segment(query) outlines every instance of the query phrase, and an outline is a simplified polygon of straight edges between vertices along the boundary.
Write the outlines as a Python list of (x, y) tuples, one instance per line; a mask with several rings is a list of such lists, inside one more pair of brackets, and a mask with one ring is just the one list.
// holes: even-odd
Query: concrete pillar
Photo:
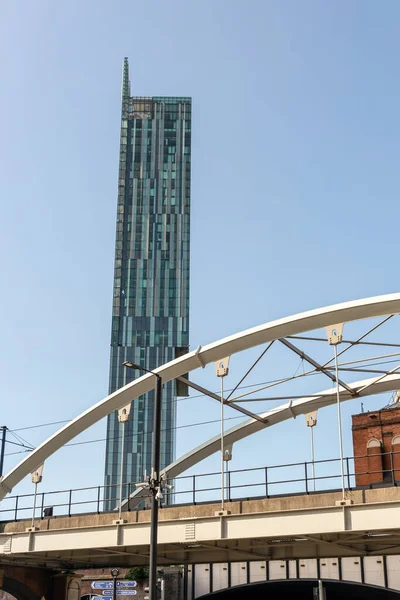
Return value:
[(161, 600), (183, 600), (183, 593), (184, 589), (183, 582), (183, 573), (181, 568), (177, 567), (164, 567), (163, 570), (163, 574), (161, 580)]

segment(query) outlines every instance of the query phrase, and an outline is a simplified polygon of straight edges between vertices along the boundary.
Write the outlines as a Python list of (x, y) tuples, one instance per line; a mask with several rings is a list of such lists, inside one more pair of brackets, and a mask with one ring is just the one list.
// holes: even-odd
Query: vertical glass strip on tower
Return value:
[[(128, 59), (124, 59), (122, 90), (122, 108), (114, 280), (109, 389), (110, 394), (141, 374), (121, 366), (124, 361), (138, 363), (151, 370), (187, 351), (189, 339), (190, 195), (191, 156), (191, 97), (131, 97)], [(150, 475), (152, 459), (153, 409), (154, 391), (133, 401), (130, 419), (126, 428), (124, 454), (125, 453), (123, 482), (142, 482), (145, 470)], [(121, 431), (116, 412), (108, 416), (105, 470), (105, 485), (114, 485), (105, 492), (106, 510), (115, 507), (120, 474), (121, 446)], [(163, 385), (161, 462), (163, 467), (174, 460), (175, 449), (176, 397), (176, 381)], [(124, 495), (128, 494), (128, 487), (124, 486)]]

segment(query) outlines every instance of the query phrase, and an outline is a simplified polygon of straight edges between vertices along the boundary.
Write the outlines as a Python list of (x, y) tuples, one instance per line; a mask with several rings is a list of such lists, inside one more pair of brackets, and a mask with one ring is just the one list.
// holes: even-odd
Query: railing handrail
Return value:
[[(340, 458), (331, 458), (314, 461), (306, 461), (276, 465), (229, 470), (227, 472), (227, 482), (224, 487), (229, 493), (228, 498), (231, 499), (231, 491), (246, 488), (253, 488), (262, 486), (265, 490), (264, 496), (269, 496), (269, 489), (273, 486), (292, 484), (305, 483), (305, 494), (316, 492), (315, 483), (319, 481), (340, 478), (341, 474), (314, 475), (310, 475), (308, 471), (310, 466), (340, 462)], [(41, 508), (38, 503), (37, 509), (43, 512), (45, 508), (58, 509), (65, 507), (69, 508), (67, 516), (71, 516), (71, 507), (89, 504), (97, 504), (97, 512), (104, 512), (105, 503), (118, 502), (118, 497), (101, 498), (101, 493), (119, 487), (119, 483), (69, 489), (40, 492), (36, 495), (41, 499)], [(351, 479), (365, 475), (382, 475), (382, 482), (385, 474), (392, 473), (392, 484), (396, 486), (396, 473), (400, 473), (400, 465), (396, 470), (393, 459), (394, 455), (400, 454), (400, 451), (389, 451), (376, 454), (369, 454), (347, 457), (343, 459), (346, 466), (347, 489), (351, 489)], [(202, 488), (195, 487), (200, 478), (220, 476), (220, 471), (215, 472), (184, 475), (168, 479), (175, 482), (189, 480), (193, 483), (191, 489), (176, 490), (167, 493), (168, 497), (175, 497), (185, 494), (192, 494), (192, 501), (187, 504), (196, 504), (196, 494), (213, 492), (221, 490), (220, 486), (209, 486)], [(384, 468), (377, 470), (358, 471), (350, 472), (349, 461), (355, 461), (378, 457), (391, 456), (390, 468)], [(32, 506), (20, 506), (21, 501), (28, 498), (34, 498), (34, 493), (5, 496), (2, 502), (16, 501), (11, 508), (0, 508), (0, 513), (14, 512), (16, 521), (19, 513), (32, 510)], [(268, 474), (271, 470), (302, 467), (304, 471), (304, 476), (290, 479), (285, 478), (277, 481), (268, 479)], [(261, 482), (244, 483), (236, 484), (232, 483), (232, 477), (236, 474), (262, 472), (266, 475)], [(96, 498), (73, 500), (73, 495), (83, 492), (88, 492), (96, 490)], [(53, 504), (50, 498), (58, 494), (68, 494), (68, 501)], [(129, 481), (123, 483), (123, 487), (128, 489), (128, 499), (136, 483)], [(314, 490), (310, 490), (310, 486), (314, 482)], [(104, 511), (99, 511), (102, 504)], [(329, 490), (317, 490), (320, 492)], [(130, 509), (128, 501), (128, 511)]]

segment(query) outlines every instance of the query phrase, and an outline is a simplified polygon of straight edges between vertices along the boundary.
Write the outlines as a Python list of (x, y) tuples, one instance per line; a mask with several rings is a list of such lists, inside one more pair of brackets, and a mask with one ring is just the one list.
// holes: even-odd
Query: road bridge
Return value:
[[(178, 564), (202, 562), (206, 558), (208, 562), (221, 562), (237, 560), (279, 559), (386, 554), (400, 553), (400, 489), (396, 487), (385, 487), (380, 489), (354, 490), (349, 494), (347, 505), (341, 505), (341, 492), (333, 492), (296, 496), (242, 500), (227, 503), (228, 514), (220, 516), (218, 503), (163, 508), (160, 514), (158, 555), (160, 565)], [(37, 522), (38, 530), (29, 532), (31, 522), (21, 521), (1, 524), (0, 551), (2, 559), (11, 563), (40, 566), (51, 568), (57, 567), (84, 568), (112, 565), (119, 566), (148, 564), (150, 531), (150, 510), (138, 510), (125, 514), (124, 523), (115, 524), (115, 513), (91, 514), (67, 517), (45, 518)]]

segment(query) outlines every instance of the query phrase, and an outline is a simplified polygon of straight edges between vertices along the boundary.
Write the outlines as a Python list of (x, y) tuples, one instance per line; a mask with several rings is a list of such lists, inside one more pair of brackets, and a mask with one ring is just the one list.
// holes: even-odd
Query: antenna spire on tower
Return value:
[(123, 63), (122, 85), (122, 98), (131, 96), (130, 95), (130, 90), (129, 69), (129, 62), (127, 57), (125, 57)]

